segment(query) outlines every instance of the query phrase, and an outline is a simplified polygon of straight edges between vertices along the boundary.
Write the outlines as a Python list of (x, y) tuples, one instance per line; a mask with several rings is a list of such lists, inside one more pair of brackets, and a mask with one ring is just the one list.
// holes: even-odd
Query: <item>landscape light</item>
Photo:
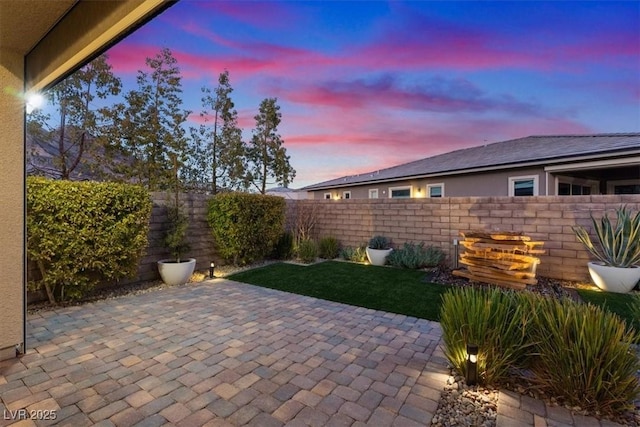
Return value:
[(214, 275), (215, 263), (213, 262), (210, 263), (209, 272), (209, 278), (214, 278)]
[(466, 373), (465, 380), (468, 386), (475, 385), (477, 382), (477, 364), (478, 346), (474, 344), (467, 344), (467, 350)]

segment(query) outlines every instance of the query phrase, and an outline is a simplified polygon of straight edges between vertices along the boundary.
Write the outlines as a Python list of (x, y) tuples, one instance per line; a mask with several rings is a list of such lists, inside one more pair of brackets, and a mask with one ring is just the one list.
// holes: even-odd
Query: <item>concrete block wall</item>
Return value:
[[(218, 264), (223, 261), (215, 254), (214, 240), (207, 222), (207, 204), (211, 196), (202, 194), (180, 194), (180, 200), (185, 211), (190, 217), (189, 227), (187, 233), (187, 239), (190, 245), (190, 250), (185, 254), (185, 258), (196, 258), (196, 270), (207, 270), (212, 260)], [(149, 244), (138, 270), (138, 276), (133, 281), (143, 281), (159, 279), (156, 262), (161, 259), (172, 257), (163, 246), (163, 237), (167, 226), (166, 205), (173, 202), (170, 195), (162, 192), (152, 193), (153, 206), (148, 237)]]
[(597, 217), (602, 217), (606, 211), (612, 217), (616, 208), (624, 203), (635, 210), (640, 210), (640, 195), (594, 195), (588, 196), (489, 197), (458, 197), (435, 199), (391, 199), (301, 200), (294, 203), (307, 204), (318, 204), (315, 237), (336, 236), (344, 246), (356, 246), (367, 242), (373, 235), (381, 234), (391, 238), (395, 247), (399, 247), (405, 242), (423, 242), (438, 246), (444, 250), (450, 261), (454, 251), (453, 239), (459, 238), (459, 232), (468, 230), (505, 231), (522, 231), (536, 241), (544, 241), (545, 254), (540, 256), (541, 262), (537, 270), (539, 275), (554, 278), (579, 281), (589, 281), (589, 275), (586, 265), (591, 256), (576, 238), (571, 227), (577, 224), (591, 228), (590, 211)]

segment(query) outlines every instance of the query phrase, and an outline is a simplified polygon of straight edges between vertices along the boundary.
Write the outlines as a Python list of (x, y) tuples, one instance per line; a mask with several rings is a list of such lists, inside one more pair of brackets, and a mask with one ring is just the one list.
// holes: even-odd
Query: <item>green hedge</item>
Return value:
[(244, 193), (223, 193), (215, 196), (210, 200), (208, 208), (208, 223), (211, 228), (219, 254), (236, 265), (250, 263), (256, 260), (264, 258), (271, 253), (284, 231), (286, 201), (282, 197)]
[(27, 252), (29, 259), (37, 264), (42, 278), (28, 284), (31, 290), (45, 289), (51, 302), (79, 298), (101, 281), (117, 279), (135, 274), (140, 259), (146, 247), (152, 204), (148, 192), (141, 187), (127, 184), (65, 181), (54, 181), (39, 177), (27, 177)]
[(446, 355), (454, 367), (461, 373), (465, 374), (466, 343), (473, 343), (479, 345), (478, 368), (481, 383), (500, 384), (508, 381), (510, 376), (525, 373), (527, 380), (539, 390), (567, 404), (603, 414), (616, 413), (633, 407), (633, 402), (640, 392), (640, 385), (635, 375), (640, 366), (633, 344), (637, 339), (637, 332), (629, 328), (621, 318), (598, 307), (565, 299), (559, 300), (528, 292), (509, 292), (497, 289), (488, 290), (467, 288), (455, 289), (444, 295), (440, 318)]

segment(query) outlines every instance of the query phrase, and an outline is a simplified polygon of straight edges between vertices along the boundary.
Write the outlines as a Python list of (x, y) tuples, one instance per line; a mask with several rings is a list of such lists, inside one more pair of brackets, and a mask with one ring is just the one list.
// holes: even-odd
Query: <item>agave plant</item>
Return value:
[(594, 245), (588, 233), (584, 227), (576, 226), (572, 228), (577, 237), (585, 246), (593, 256), (608, 266), (627, 268), (636, 265), (640, 263), (640, 211), (633, 216), (632, 211), (625, 206), (616, 209), (617, 220), (614, 227), (607, 214), (600, 220), (595, 219), (591, 214), (591, 218), (597, 239), (598, 246)]

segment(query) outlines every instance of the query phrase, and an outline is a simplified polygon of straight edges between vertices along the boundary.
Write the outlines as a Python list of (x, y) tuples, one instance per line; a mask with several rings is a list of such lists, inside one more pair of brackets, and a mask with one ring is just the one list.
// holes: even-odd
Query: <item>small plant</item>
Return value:
[(308, 264), (314, 262), (318, 256), (318, 246), (316, 242), (312, 240), (302, 240), (298, 246), (298, 250), (297, 251), (299, 259), (303, 262)]
[(389, 239), (384, 236), (380, 235), (375, 235), (377, 236), (372, 237), (369, 241), (368, 247), (371, 249), (375, 249), (382, 250), (388, 249), (390, 247), (390, 243)]
[(292, 258), (294, 250), (294, 238), (292, 232), (284, 232), (280, 237), (276, 243), (274, 247), (273, 254), (273, 258), (281, 260), (284, 260)]
[(340, 250), (340, 243), (335, 237), (329, 236), (321, 239), (319, 243), (319, 257), (326, 259), (332, 259), (336, 258), (339, 254)]
[(567, 299), (561, 301), (536, 295), (532, 297), (533, 316), (532, 341), (536, 344), (531, 366), (533, 376), (532, 380), (540, 389), (549, 394), (560, 398), (570, 405), (607, 414), (633, 408), (633, 402), (640, 392), (640, 386), (635, 375), (640, 367), (640, 362), (632, 346), (638, 335), (617, 316), (594, 305), (580, 303)]
[(360, 263), (364, 263), (367, 259), (366, 250), (366, 246), (362, 245), (356, 248), (350, 247), (346, 247), (342, 249), (340, 255), (343, 259), (354, 262)]
[(444, 260), (445, 256), (444, 252), (440, 248), (433, 246), (425, 246), (424, 242), (419, 244), (409, 243), (405, 243), (402, 248), (394, 251), (387, 257), (388, 264), (396, 267), (413, 269), (428, 268), (437, 266)]
[(443, 295), (440, 318), (443, 331), (443, 338), (446, 345), (445, 354), (452, 365), (462, 375), (466, 375), (466, 345), (472, 343), (479, 346), (478, 365), (479, 381), (486, 384), (495, 384), (509, 379), (511, 368), (520, 364), (530, 348), (527, 338), (529, 312), (524, 309), (524, 305), (520, 303), (522, 296), (514, 292), (508, 292), (497, 289), (486, 290), (475, 288), (456, 288)]
[(592, 222), (597, 239), (597, 247), (592, 241), (588, 233), (584, 227), (578, 226), (571, 227), (573, 230), (580, 242), (584, 244), (591, 254), (606, 265), (609, 266), (626, 268), (636, 265), (640, 262), (640, 211), (633, 216), (631, 210), (624, 206), (615, 209), (617, 218), (614, 228), (607, 214), (599, 221), (591, 215)]

